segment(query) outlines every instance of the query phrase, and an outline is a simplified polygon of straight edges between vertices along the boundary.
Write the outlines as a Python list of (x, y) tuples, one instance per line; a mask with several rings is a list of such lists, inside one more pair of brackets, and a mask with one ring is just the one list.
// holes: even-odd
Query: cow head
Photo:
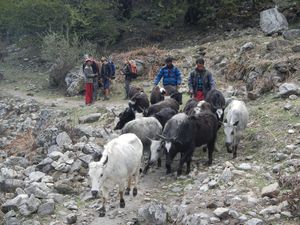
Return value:
[(156, 140), (150, 139), (151, 143), (150, 148), (150, 159), (149, 161), (150, 165), (151, 165), (158, 160), (161, 156), (163, 151), (164, 145), (164, 140), (160, 139), (161, 140)]
[(114, 130), (121, 129), (123, 128), (126, 123), (130, 121), (135, 119), (135, 114), (132, 108), (131, 107), (127, 107), (124, 111), (120, 113), (118, 117), (119, 117), (119, 121), (114, 129)]
[(201, 113), (205, 111), (211, 111), (211, 105), (207, 102), (204, 100), (200, 101), (199, 101), (197, 105), (194, 109), (194, 113), (195, 115), (199, 115)]
[(232, 153), (232, 148), (235, 144), (234, 141), (237, 134), (237, 126), (239, 122), (240, 121), (235, 121), (237, 122), (233, 123), (234, 124), (228, 123), (227, 119), (225, 119), (224, 124), (225, 139), (226, 141), (225, 140), (227, 151), (227, 152)]
[(178, 104), (182, 105), (182, 93), (181, 93), (177, 91), (176, 92), (171, 94), (170, 97), (174, 99), (178, 102)]
[(88, 173), (91, 179), (92, 189), (91, 187), (91, 192), (93, 197), (96, 198), (100, 188), (101, 187), (103, 183), (103, 179), (105, 178), (105, 170), (107, 166), (108, 160), (108, 155), (103, 155), (103, 156), (99, 162), (90, 162), (89, 165), (89, 171)]

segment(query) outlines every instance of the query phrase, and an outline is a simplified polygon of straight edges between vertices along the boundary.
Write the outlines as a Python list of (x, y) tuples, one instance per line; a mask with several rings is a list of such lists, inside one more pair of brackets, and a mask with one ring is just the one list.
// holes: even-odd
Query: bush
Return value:
[(42, 54), (42, 58), (47, 61), (53, 64), (49, 72), (49, 78), (50, 86), (55, 87), (60, 87), (60, 88), (65, 86), (65, 76), (71, 69), (75, 67), (78, 62), (80, 58), (81, 50), (78, 38), (74, 37), (72, 41), (67, 40), (64, 36), (56, 33), (50, 33), (43, 38)]

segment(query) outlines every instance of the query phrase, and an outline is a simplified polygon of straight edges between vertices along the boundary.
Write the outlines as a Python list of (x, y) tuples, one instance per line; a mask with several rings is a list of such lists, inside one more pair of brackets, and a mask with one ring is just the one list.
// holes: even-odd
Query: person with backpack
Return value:
[(111, 79), (115, 79), (115, 71), (116, 69), (111, 57), (109, 57), (108, 62), (108, 64), (110, 68), (111, 73), (110, 76)]
[(85, 78), (85, 101), (86, 105), (91, 105), (94, 100), (94, 84), (96, 79), (97, 81), (97, 78), (99, 70), (97, 65), (94, 60), (90, 58), (86, 58), (85, 62), (83, 65), (83, 71)]
[(154, 81), (154, 85), (157, 86), (162, 78), (163, 80), (163, 86), (167, 86), (169, 85), (178, 88), (181, 83), (182, 79), (181, 78), (181, 73), (179, 69), (173, 65), (172, 61), (174, 60), (170, 57), (167, 57), (165, 60), (166, 65), (161, 68)]
[(207, 93), (209, 91), (212, 89), (215, 89), (216, 84), (214, 80), (211, 72), (207, 70), (204, 66), (204, 58), (200, 58), (196, 60), (196, 68), (190, 73), (188, 82), (189, 92), (194, 98), (198, 101), (204, 100)]
[(108, 100), (109, 100), (109, 91), (110, 85), (111, 73), (111, 69), (106, 58), (107, 57), (102, 57), (101, 60), (102, 64), (100, 76), (101, 76), (102, 80), (104, 95), (103, 101)]
[(121, 70), (125, 77), (125, 96), (123, 100), (125, 100), (129, 99), (129, 96), (130, 84), (133, 79), (136, 79), (137, 75), (137, 68), (135, 62), (132, 60), (127, 59), (124, 61), (124, 65), (122, 69)]

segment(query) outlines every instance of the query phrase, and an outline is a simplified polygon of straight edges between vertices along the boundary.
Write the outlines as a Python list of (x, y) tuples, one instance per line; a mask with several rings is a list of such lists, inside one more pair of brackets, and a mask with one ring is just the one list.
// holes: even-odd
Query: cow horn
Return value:
[(158, 134), (157, 133), (157, 137), (162, 138), (160, 139), (166, 140), (167, 138), (162, 135)]
[(108, 156), (107, 156), (105, 161), (104, 161), (103, 165), (106, 165), (108, 161)]

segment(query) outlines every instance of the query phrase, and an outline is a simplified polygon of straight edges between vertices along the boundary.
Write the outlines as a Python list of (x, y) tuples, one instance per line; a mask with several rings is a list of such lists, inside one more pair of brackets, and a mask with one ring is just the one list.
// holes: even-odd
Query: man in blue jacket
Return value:
[(173, 58), (169, 57), (165, 59), (166, 65), (161, 68), (154, 81), (155, 86), (156, 84), (157, 86), (160, 81), (162, 77), (163, 79), (163, 85), (164, 87), (170, 85), (174, 87), (178, 88), (181, 83), (181, 73), (178, 68), (173, 65), (172, 63), (172, 59)]

